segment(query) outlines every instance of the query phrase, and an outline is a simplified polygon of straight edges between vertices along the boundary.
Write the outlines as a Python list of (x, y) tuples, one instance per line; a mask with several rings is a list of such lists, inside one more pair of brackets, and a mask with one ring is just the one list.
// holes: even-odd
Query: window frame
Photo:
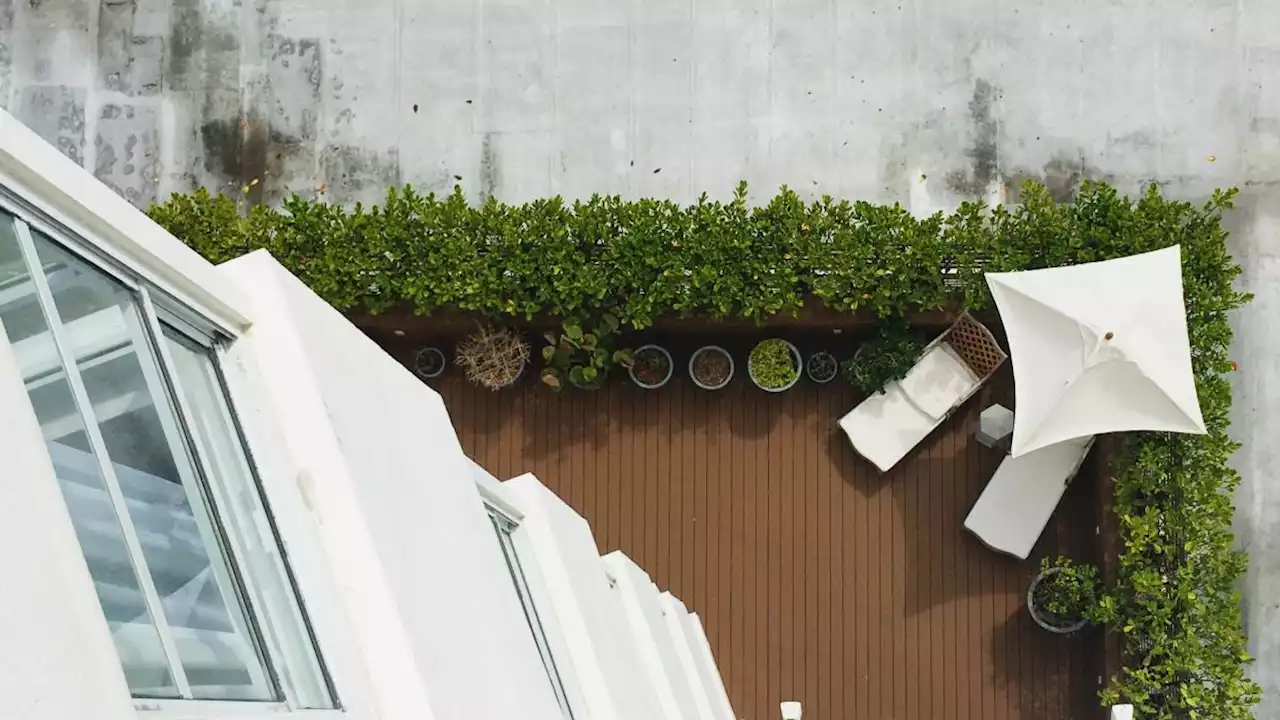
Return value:
[[(533, 612), (537, 619), (550, 660), (560, 687), (560, 693), (556, 693), (558, 706), (561, 693), (567, 706), (561, 706), (563, 720), (580, 720), (585, 701), (571, 662), (571, 656), (556, 619), (555, 609), (546, 590), (534, 554), (534, 548), (523, 528), (525, 514), (509, 496), (498, 480), (468, 457), (476, 487), (480, 495), (487, 523), (493, 524), (495, 516), (509, 527), (506, 534), (516, 558), (524, 585), (524, 593), (515, 587), (515, 577), (511, 578), (513, 588), (517, 591), (522, 613)], [(502, 560), (504, 568), (510, 572), (505, 555), (506, 550), (499, 545), (498, 551), (504, 554)], [(526, 592), (531, 608), (524, 608)], [(538, 652), (540, 661), (546, 662), (539, 647)], [(531, 639), (539, 645), (530, 628)]]
[[(321, 646), (312, 614), (302, 592), (263, 482), (263, 461), (254, 450), (263, 445), (251, 435), (236, 401), (242, 370), (227, 372), (245, 328), (221, 314), (194, 302), (190, 294), (179, 292), (143, 264), (112, 251), (92, 234), (70, 227), (16, 188), (10, 176), (0, 173), (0, 217), (11, 216), (24, 263), (29, 267), (43, 268), (35, 252), (34, 232), (38, 232), (63, 251), (122, 285), (131, 293), (141, 323), (135, 341), (139, 351), (148, 352), (158, 374), (155, 403), (169, 402), (177, 427), (176, 440), (191, 467), (200, 498), (191, 498), (194, 511), (201, 505), (224, 547), (208, 547), (208, 553), (224, 553), (237, 593), (226, 601), (242, 604), (248, 625), (246, 641), (257, 647), (265, 660), (268, 686), (279, 698), (272, 700), (224, 700), (185, 698), (154, 698), (129, 695), (135, 709), (149, 717), (201, 720), (226, 717), (247, 718), (275, 718), (292, 713), (323, 720), (347, 717)], [(222, 507), (217, 495), (228, 491), (213, 480), (207, 446), (209, 441), (195, 432), (191, 412), (166, 343), (165, 327), (208, 350), (224, 404), (268, 528), (259, 541), (279, 554), (284, 583), (315, 662), (318, 680), (332, 707), (311, 709), (300, 704), (287, 653), (260, 616), (273, 610), (260, 605), (251, 572), (244, 572), (247, 553), (224, 517), (235, 509)], [(103, 480), (122, 520), (121, 529), (137, 574), (150, 573), (114, 471), (107, 461)], [(183, 667), (162, 604), (151, 580), (138, 579), (170, 669)], [(103, 442), (93, 409), (78, 373), (66, 375), (96, 455), (106, 457)], [(61, 365), (71, 348), (63, 329), (50, 322), (49, 332)], [(53, 296), (43, 272), (31, 277), (39, 303), (53, 308)], [(190, 694), (190, 688), (180, 671), (172, 678), (180, 693)]]

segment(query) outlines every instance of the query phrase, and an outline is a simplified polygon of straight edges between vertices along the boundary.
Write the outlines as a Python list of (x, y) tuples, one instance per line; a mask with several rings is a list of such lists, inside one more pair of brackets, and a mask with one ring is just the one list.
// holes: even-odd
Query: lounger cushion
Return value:
[(888, 471), (939, 424), (938, 420), (919, 409), (907, 396), (898, 382), (891, 382), (883, 392), (871, 395), (840, 420), (839, 424), (857, 451), (883, 471)]
[(901, 381), (901, 386), (907, 397), (923, 412), (936, 420), (941, 420), (981, 381), (946, 341), (936, 344), (919, 360)]
[(1024, 559), (1028, 557), (1058, 504), (1071, 478), (1075, 475), (1093, 442), (1093, 437), (1085, 437), (1047, 446), (1016, 458), (1009, 456), (1003, 460), (965, 520), (965, 526), (991, 548)]

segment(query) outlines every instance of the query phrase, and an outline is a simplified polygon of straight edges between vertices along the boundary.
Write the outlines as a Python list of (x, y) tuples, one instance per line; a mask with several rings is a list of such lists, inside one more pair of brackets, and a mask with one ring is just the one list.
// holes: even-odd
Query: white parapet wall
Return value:
[(717, 720), (732, 720), (736, 718), (729, 699), (718, 664), (698, 613), (687, 613), (686, 618), (686, 638), (689, 642), (713, 714)]
[(660, 602), (664, 612), (664, 620), (674, 646), (682, 672), (689, 678), (693, 689), (693, 694), (699, 717), (711, 720), (717, 717), (704, 677), (704, 673), (699, 669), (700, 661), (695, 652), (695, 644), (690, 642), (687, 619), (688, 613), (686, 606), (677, 598), (667, 591), (660, 594)]
[(616, 590), (621, 593), (630, 629), (666, 717), (684, 720), (695, 720), (700, 717), (694, 699), (692, 683), (699, 681), (684, 673), (671, 635), (665, 623), (665, 616), (657, 587), (643, 570), (621, 551), (615, 551), (603, 557)]
[(565, 641), (568, 657), (561, 659), (561, 667), (570, 666), (579, 684), (589, 720), (650, 720), (667, 717), (629, 626), (621, 595), (611, 585), (588, 523), (530, 473), (504, 482), (503, 487), (517, 499), (524, 514), (522, 526), (528, 534), (540, 574), (546, 587), (556, 624)]
[[(549, 683), (466, 458), (440, 398), (265, 253), (258, 252), (219, 267), (248, 296), (255, 321), (243, 340), (252, 352), (292, 466), (305, 527), (317, 537), (342, 601), (337, 605), (356, 643), (340, 656), (327, 651), (337, 683), (369, 684), (369, 702), (379, 718), (520, 718), (559, 720), (563, 716)], [(316, 625), (322, 651), (327, 650), (328, 628), (322, 617)]]

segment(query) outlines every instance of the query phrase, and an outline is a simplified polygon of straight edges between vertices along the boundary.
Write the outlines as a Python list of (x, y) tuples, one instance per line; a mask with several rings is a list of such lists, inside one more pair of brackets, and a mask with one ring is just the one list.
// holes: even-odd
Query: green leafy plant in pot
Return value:
[(772, 338), (761, 342), (754, 347), (748, 358), (748, 374), (754, 383), (762, 389), (771, 392), (779, 392), (789, 389), (798, 382), (802, 367), (802, 360), (799, 352), (793, 344), (778, 338)]
[(1035, 622), (1048, 631), (1059, 634), (1073, 633), (1099, 617), (1104, 612), (1099, 603), (1100, 584), (1097, 567), (1086, 564), (1079, 564), (1066, 557), (1059, 556), (1055, 559), (1046, 558), (1042, 560), (1040, 572), (1032, 583), (1027, 594), (1028, 609)]
[(878, 334), (874, 339), (860, 347), (853, 358), (844, 362), (841, 367), (845, 378), (855, 387), (868, 394), (882, 392), (888, 383), (904, 378), (924, 351), (925, 344), (915, 337), (903, 321), (882, 326)]
[(548, 343), (542, 350), (544, 365), (541, 375), (542, 383), (559, 392), (568, 384), (581, 389), (598, 389), (603, 387), (611, 368), (616, 365), (631, 368), (634, 362), (631, 349), (617, 349), (620, 322), (614, 315), (605, 312), (598, 321), (592, 322), (579, 318), (569, 318), (563, 322), (560, 332), (548, 331), (544, 336)]

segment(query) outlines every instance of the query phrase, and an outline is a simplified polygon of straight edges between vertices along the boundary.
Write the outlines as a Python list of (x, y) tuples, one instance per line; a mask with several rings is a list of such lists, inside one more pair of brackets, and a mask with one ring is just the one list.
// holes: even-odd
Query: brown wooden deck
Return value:
[[(602, 553), (621, 548), (703, 618), (737, 715), (752, 720), (777, 719), (780, 700), (802, 700), (806, 719), (959, 718), (969, 720), (1097, 718), (1098, 632), (1059, 638), (1036, 628), (1023, 607), (1026, 589), (1041, 556), (1060, 551), (1093, 561), (1098, 507), (1092, 459), (1071, 487), (1031, 561), (1020, 562), (987, 549), (962, 528), (963, 518), (1000, 458), (971, 439), (980, 410), (994, 400), (1009, 403), (1010, 366), (891, 473), (882, 476), (849, 448), (834, 423), (859, 397), (840, 381), (818, 387), (805, 380), (784, 394), (767, 394), (749, 384), (743, 361), (755, 335), (717, 338), (738, 359), (738, 372), (729, 388), (716, 393), (699, 392), (683, 372), (694, 339), (667, 339), (677, 362), (677, 374), (665, 389), (641, 392), (620, 373), (604, 391), (552, 393), (538, 386), (533, 370), (516, 389), (494, 393), (469, 385), (454, 367), (434, 386), (443, 394), (466, 451), (500, 478), (531, 471), (591, 522)], [(388, 346), (401, 360), (410, 361), (414, 349), (402, 339)], [(816, 349), (815, 336), (791, 336), (802, 349)]]

